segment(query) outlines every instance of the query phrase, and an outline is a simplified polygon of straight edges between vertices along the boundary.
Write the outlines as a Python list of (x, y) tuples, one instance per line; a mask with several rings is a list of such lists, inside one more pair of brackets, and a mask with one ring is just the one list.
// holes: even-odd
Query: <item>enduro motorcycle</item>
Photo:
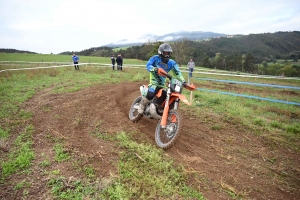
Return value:
[(165, 150), (171, 148), (175, 143), (178, 139), (181, 131), (182, 125), (182, 115), (178, 109), (180, 100), (188, 105), (190, 105), (187, 99), (182, 93), (183, 87), (193, 92), (196, 88), (193, 84), (188, 84), (177, 79), (173, 77), (163, 70), (158, 70), (159, 75), (167, 77), (169, 80), (168, 87), (160, 89), (154, 98), (146, 105), (143, 113), (137, 113), (142, 99), (142, 95), (147, 93), (148, 89), (147, 85), (140, 86), (141, 96), (137, 97), (133, 102), (130, 108), (129, 113), (129, 119), (133, 122), (137, 122), (144, 116), (151, 119), (159, 120), (157, 126), (156, 125), (155, 138), (156, 144), (161, 148)]

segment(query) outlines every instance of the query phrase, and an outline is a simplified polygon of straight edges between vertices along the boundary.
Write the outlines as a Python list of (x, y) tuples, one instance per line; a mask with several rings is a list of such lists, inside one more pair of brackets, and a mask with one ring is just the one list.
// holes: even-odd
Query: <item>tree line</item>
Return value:
[(0, 53), (24, 53), (33, 54), (37, 54), (39, 53), (24, 50), (20, 50), (8, 48), (0, 48)]
[[(185, 38), (180, 41), (169, 42), (173, 49), (172, 58), (181, 66), (185, 66), (191, 57), (194, 60), (197, 66), (218, 69), (259, 74), (278, 75), (293, 76), (300, 77), (300, 64), (298, 60), (300, 56), (300, 31), (294, 31), (292, 32), (284, 32), (268, 33), (244, 35), (240, 35), (229, 37), (223, 37), (211, 39), (207, 41), (192, 41)], [(77, 52), (64, 52), (60, 54), (69, 54), (76, 53), (79, 55), (93, 56), (110, 57), (111, 55), (122, 54), (123, 58), (130, 58), (144, 60), (148, 60), (149, 58), (157, 53), (158, 46), (163, 42), (149, 42), (141, 45), (118, 49), (109, 47), (96, 47)], [(278, 61), (282, 60), (285, 62), (279, 63)]]

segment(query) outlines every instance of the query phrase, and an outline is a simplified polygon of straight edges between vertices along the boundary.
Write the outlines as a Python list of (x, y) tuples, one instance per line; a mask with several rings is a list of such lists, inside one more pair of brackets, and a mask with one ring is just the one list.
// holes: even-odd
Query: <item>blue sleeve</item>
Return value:
[(172, 66), (173, 66), (171, 70), (172, 70), (173, 73), (179, 80), (184, 81), (185, 81), (184, 77), (183, 77), (178, 65), (174, 60), (170, 61), (172, 62)]
[(151, 57), (147, 63), (146, 66), (146, 68), (149, 72), (154, 71), (155, 66), (156, 68), (157, 62), (157, 58), (160, 58), (156, 55), (152, 57)]

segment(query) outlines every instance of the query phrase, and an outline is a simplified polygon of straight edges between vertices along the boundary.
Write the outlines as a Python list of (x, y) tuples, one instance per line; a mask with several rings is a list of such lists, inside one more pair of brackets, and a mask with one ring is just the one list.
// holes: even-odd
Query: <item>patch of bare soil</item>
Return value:
[[(52, 199), (47, 183), (49, 177), (39, 165), (47, 156), (53, 163), (45, 170), (50, 171), (59, 169), (61, 174), (69, 181), (78, 178), (83, 178), (83, 172), (76, 170), (87, 166), (95, 167), (97, 177), (104, 179), (110, 177), (110, 174), (117, 174), (116, 164), (118, 160), (119, 149), (112, 141), (94, 137), (92, 133), (96, 130), (107, 136), (123, 131), (140, 133), (135, 140), (139, 142), (150, 143), (155, 145), (154, 136), (157, 121), (143, 118), (137, 123), (129, 122), (128, 113), (131, 103), (139, 94), (139, 87), (143, 82), (106, 85), (99, 85), (81, 90), (77, 92), (62, 94), (54, 94), (50, 88), (40, 91), (23, 106), (34, 114), (31, 123), (35, 126), (34, 141), (34, 149), (36, 158), (30, 175), (19, 174), (10, 178), (7, 183), (16, 183), (22, 180), (32, 181), (27, 195), (27, 199)], [(220, 119), (200, 119), (191, 112), (184, 110), (183, 131), (178, 142), (170, 149), (164, 152), (173, 158), (177, 164), (183, 165), (189, 175), (188, 184), (202, 193), (207, 200), (240, 198), (245, 199), (300, 199), (300, 160), (299, 153), (282, 147), (260, 136), (255, 135), (241, 126), (234, 125), (228, 121), (225, 126), (216, 131), (209, 128)], [(70, 162), (54, 162), (55, 153), (53, 147), (56, 138), (63, 138), (69, 152), (76, 152), (73, 158), (78, 167), (71, 166)], [(0, 199), (20, 199), (24, 196), (21, 190), (13, 190), (13, 184), (8, 184), (0, 190)]]

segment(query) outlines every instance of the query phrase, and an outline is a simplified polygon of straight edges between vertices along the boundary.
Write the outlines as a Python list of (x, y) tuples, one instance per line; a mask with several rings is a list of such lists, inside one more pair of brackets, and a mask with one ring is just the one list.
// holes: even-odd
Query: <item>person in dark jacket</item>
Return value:
[(117, 69), (122, 71), (123, 59), (121, 55), (120, 53), (116, 59), (117, 65)]
[(113, 71), (115, 67), (115, 61), (116, 61), (114, 56), (113, 54), (111, 58), (112, 66)]

